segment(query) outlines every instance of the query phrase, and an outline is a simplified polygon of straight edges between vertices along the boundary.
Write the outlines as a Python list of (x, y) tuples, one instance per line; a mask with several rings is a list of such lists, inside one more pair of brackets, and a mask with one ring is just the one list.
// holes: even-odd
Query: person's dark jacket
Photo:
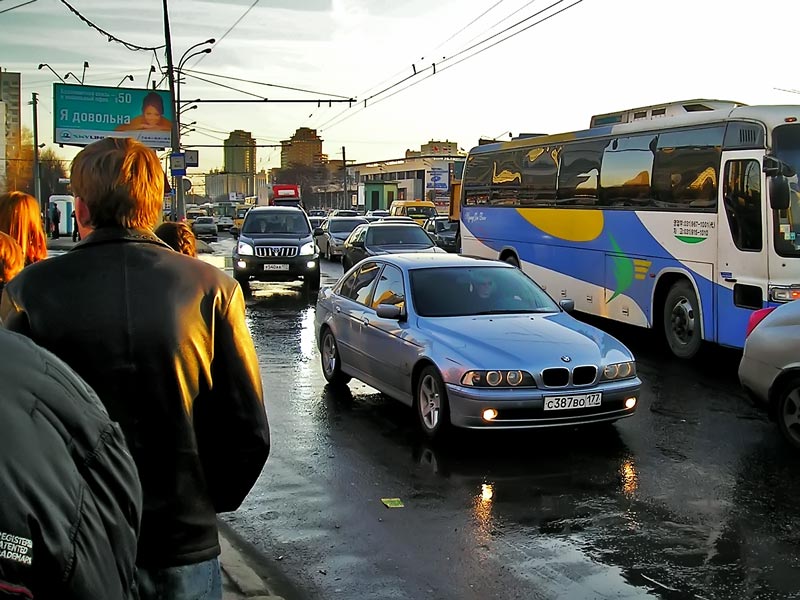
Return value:
[(0, 483), (0, 598), (27, 598), (59, 600), (105, 600), (135, 598), (135, 564), (142, 495), (135, 465), (119, 426), (112, 422), (94, 391), (62, 361), (21, 335), (0, 329)]
[(120, 423), (138, 467), (145, 498), (137, 564), (148, 569), (200, 563), (220, 554), (215, 513), (236, 510), (258, 477), (269, 454), (270, 440), (255, 347), (246, 324), (243, 292), (235, 280), (210, 264), (175, 252), (148, 230), (98, 229), (65, 254), (29, 265), (6, 286), (0, 305), (0, 317), (8, 328), (24, 333), (65, 360), (95, 389), (112, 418)]

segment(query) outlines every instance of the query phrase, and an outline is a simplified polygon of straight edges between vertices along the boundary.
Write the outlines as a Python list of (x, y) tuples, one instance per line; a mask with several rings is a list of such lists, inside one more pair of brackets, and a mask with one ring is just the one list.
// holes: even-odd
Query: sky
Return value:
[[(191, 46), (215, 37), (212, 53), (187, 59), (184, 67), (196, 71), (181, 86), (181, 99), (240, 99), (257, 97), (288, 100), (313, 100), (308, 103), (202, 103), (182, 116), (183, 123), (196, 122), (195, 131), (181, 137), (184, 144), (220, 144), (234, 128), (252, 132), (258, 144), (279, 144), (301, 126), (317, 129), (330, 160), (341, 159), (344, 146), (348, 163), (395, 159), (431, 140), (450, 140), (469, 151), (481, 136), (504, 139), (523, 133), (556, 133), (587, 128), (592, 115), (671, 101), (701, 98), (734, 100), (748, 104), (800, 104), (800, 84), (796, 68), (798, 0), (354, 0), (168, 0), (175, 63)], [(87, 84), (116, 86), (128, 75), (127, 87), (145, 87), (151, 65), (166, 65), (164, 51), (132, 51), (92, 28), (69, 10), (66, 2), (101, 29), (130, 44), (148, 47), (165, 43), (162, 0), (36, 0), (30, 4), (0, 14), (0, 68), (21, 72), (23, 101), (39, 92), (39, 141), (52, 146), (52, 84), (59, 80), (47, 69), (37, 70), (39, 63), (48, 63), (62, 78), (70, 71)], [(200, 167), (189, 171), (197, 175), (222, 166), (222, 148), (200, 148)], [(280, 148), (257, 148), (258, 169), (280, 166)], [(317, 104), (316, 100), (354, 98), (354, 104)], [(2, 0), (1, 12), (27, 0)], [(54, 147), (67, 160), (79, 149)], [(23, 115), (23, 126), (32, 127), (31, 107)], [(196, 76), (230, 87), (208, 84)]]

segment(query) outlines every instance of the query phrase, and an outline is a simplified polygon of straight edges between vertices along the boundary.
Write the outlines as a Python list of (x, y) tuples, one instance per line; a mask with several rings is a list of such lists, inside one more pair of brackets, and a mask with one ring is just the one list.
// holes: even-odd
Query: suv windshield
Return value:
[(407, 216), (417, 219), (422, 218), (436, 217), (438, 213), (434, 207), (426, 206), (407, 206)]
[(306, 215), (295, 212), (256, 212), (250, 211), (247, 216), (243, 228), (243, 233), (260, 234), (310, 235), (310, 230)]
[(433, 246), (433, 242), (423, 229), (415, 225), (411, 226), (382, 226), (369, 228), (366, 239), (366, 244), (371, 246), (392, 245), (416, 245)]
[(795, 174), (789, 178), (790, 196), (790, 207), (786, 210), (774, 211), (774, 239), (776, 251), (782, 256), (795, 257), (800, 256), (800, 184), (799, 180), (800, 168), (800, 125), (782, 125), (773, 130), (773, 143), (776, 157), (791, 167)]
[(351, 233), (355, 227), (363, 223), (367, 223), (366, 219), (351, 219), (343, 220), (332, 218), (330, 221), (329, 229), (330, 233)]

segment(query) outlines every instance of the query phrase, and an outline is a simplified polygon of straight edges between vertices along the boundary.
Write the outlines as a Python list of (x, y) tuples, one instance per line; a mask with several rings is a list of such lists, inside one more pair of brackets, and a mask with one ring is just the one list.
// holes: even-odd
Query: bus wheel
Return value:
[(676, 283), (671, 287), (665, 301), (663, 318), (665, 335), (671, 351), (677, 357), (685, 359), (691, 358), (696, 355), (700, 348), (702, 342), (701, 333), (701, 315), (697, 298), (693, 288), (689, 282), (684, 280)]
[(503, 261), (517, 268), (521, 268), (519, 262), (515, 256), (513, 255), (507, 255)]

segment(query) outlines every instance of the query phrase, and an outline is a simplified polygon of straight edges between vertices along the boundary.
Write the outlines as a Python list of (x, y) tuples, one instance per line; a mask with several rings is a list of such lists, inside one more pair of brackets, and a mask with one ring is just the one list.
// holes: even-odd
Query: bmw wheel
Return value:
[(778, 396), (775, 408), (775, 416), (782, 435), (794, 448), (800, 449), (800, 377), (795, 377), (786, 384)]
[(432, 366), (427, 366), (422, 371), (418, 381), (415, 406), (421, 427), (426, 436), (432, 439), (442, 437), (450, 426), (449, 409), (445, 385), (437, 369)]
[(326, 328), (322, 336), (321, 345), (321, 359), (323, 374), (325, 378), (331, 385), (338, 386), (342, 386), (348, 383), (352, 379), (341, 371), (341, 361), (336, 340), (331, 330)]

